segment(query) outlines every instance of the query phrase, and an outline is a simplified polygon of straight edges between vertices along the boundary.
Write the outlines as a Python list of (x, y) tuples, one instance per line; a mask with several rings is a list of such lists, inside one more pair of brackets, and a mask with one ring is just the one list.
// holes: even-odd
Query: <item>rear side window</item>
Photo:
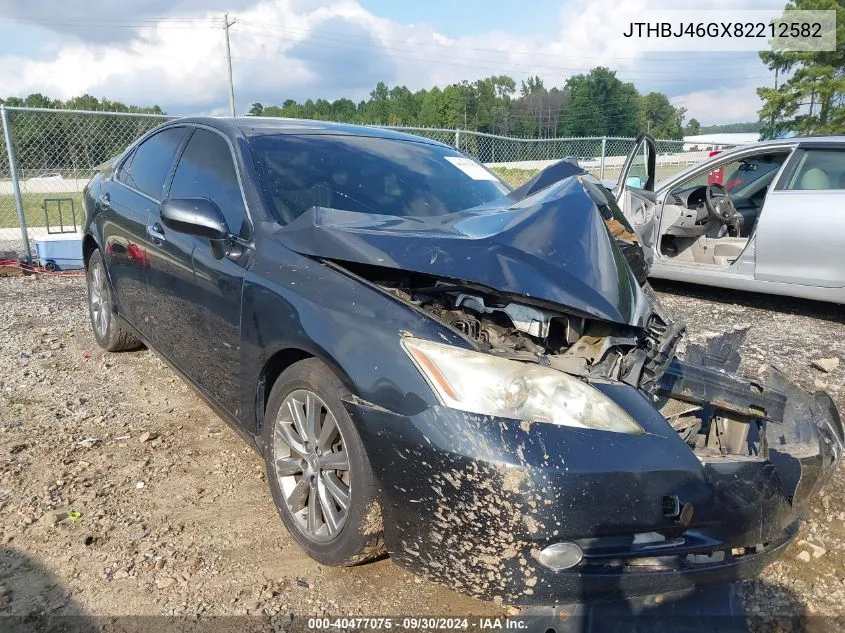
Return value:
[(787, 187), (788, 190), (840, 190), (845, 189), (845, 151), (831, 150), (819, 150), (807, 149), (803, 155)]
[(222, 212), (232, 233), (248, 240), (250, 231), (242, 195), (229, 145), (223, 137), (215, 133), (202, 129), (196, 129), (190, 139), (177, 166), (169, 194), (169, 198), (186, 198), (197, 197), (206, 198), (214, 202)]
[(181, 126), (164, 130), (147, 139), (139, 145), (121, 167), (117, 176), (117, 180), (157, 200), (161, 199), (164, 185), (173, 163), (177, 149), (183, 139), (187, 129)]

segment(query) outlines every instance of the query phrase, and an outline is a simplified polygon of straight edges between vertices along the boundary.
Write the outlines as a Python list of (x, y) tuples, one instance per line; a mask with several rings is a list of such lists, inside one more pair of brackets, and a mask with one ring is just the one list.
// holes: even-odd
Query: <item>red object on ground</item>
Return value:
[(79, 276), (86, 275), (84, 271), (75, 270), (65, 271), (50, 271), (41, 266), (25, 263), (19, 260), (7, 259), (0, 259), (0, 266), (12, 266), (20, 269), (25, 273), (34, 273), (57, 276)]

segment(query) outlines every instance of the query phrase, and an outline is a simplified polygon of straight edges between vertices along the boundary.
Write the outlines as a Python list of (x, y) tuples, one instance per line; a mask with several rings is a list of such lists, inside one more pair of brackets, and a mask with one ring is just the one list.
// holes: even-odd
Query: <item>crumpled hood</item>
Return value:
[(505, 198), (471, 209), (437, 217), (399, 217), (315, 207), (275, 233), (275, 239), (288, 248), (301, 254), (343, 262), (353, 262), (439, 276), (458, 281), (470, 282), (509, 294), (558, 304), (584, 315), (616, 323), (644, 327), (652, 309), (615, 241), (610, 235), (599, 210), (577, 177), (570, 177), (516, 203)]

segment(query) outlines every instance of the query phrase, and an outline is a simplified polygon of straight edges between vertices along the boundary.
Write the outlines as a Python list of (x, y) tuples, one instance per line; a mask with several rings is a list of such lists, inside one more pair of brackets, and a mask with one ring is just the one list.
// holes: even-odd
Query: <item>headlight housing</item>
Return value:
[(412, 337), (403, 337), (402, 346), (444, 405), (467, 412), (563, 426), (635, 434), (644, 434), (643, 429), (619, 406), (596, 389), (575, 378), (557, 370), (501, 358), (486, 354)]

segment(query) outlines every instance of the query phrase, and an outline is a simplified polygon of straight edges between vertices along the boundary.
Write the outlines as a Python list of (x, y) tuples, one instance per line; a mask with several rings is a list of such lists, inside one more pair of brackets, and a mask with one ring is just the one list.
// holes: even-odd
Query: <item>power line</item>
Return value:
[[(363, 46), (359, 44), (338, 43), (333, 41), (323, 42), (306, 41), (297, 43), (299, 47), (308, 46), (330, 47), (339, 50), (349, 50), (350, 45), (360, 49), (377, 50), (388, 54), (394, 59), (419, 63), (444, 65), (465, 68), (488, 70), (494, 72), (505, 72), (525, 76), (530, 76), (539, 72), (558, 72), (562, 74), (570, 74), (570, 72), (587, 73), (592, 69), (588, 66), (576, 67), (557, 67), (508, 63), (484, 63), (477, 60), (468, 60), (464, 62), (451, 58), (438, 57), (430, 54), (423, 57), (417, 57), (387, 47)], [(658, 73), (659, 77), (628, 77), (628, 72), (649, 72), (647, 71), (619, 71), (616, 76), (622, 81), (631, 82), (635, 81), (662, 84), (677, 83), (678, 79), (669, 77), (665, 71)], [(239, 59), (267, 63), (267, 57), (258, 58), (238, 55)], [(736, 78), (754, 80), (763, 79), (759, 76), (747, 75)], [(282, 50), (278, 54), (285, 54)]]
[(93, 27), (123, 25), (134, 26), (138, 25), (145, 26), (152, 24), (158, 25), (172, 22), (176, 23), (217, 22), (217, 18), (205, 17), (173, 17), (167, 16), (155, 17), (99, 18), (67, 16), (63, 18), (51, 17), (37, 17), (11, 16), (2, 18), (9, 21), (32, 24), (71, 25), (94, 26)]
[[(454, 46), (435, 42), (409, 42), (416, 46), (425, 46), (443, 48), (453, 51), (458, 50), (467, 50), (505, 54), (527, 55), (536, 56), (536, 51), (519, 51), (473, 47), (458, 45)], [(305, 33), (313, 36), (313, 29), (308, 29), (293, 27), (285, 27), (280, 25), (255, 23), (247, 20), (241, 20), (242, 24), (268, 30)], [(340, 33), (328, 31), (320, 31), (323, 35), (334, 36), (339, 39), (356, 40), (354, 39), (364, 40), (377, 39), (382, 42), (396, 42), (408, 45), (408, 40), (402, 40), (380, 37), (365, 38), (346, 33)], [(637, 60), (637, 56), (614, 57), (610, 56), (586, 55), (574, 55), (567, 53), (566, 57), (581, 59), (592, 59)], [(713, 57), (695, 57), (701, 61), (725, 60), (725, 56), (715, 56)], [(666, 62), (671, 63), (678, 60), (656, 57), (648, 62)]]
[[(563, 72), (561, 73), (590, 71), (591, 65), (571, 66), (553, 66), (538, 64), (528, 64), (517, 62), (507, 62), (501, 63), (491, 60), (486, 65), (484, 60), (468, 59), (463, 64), (453, 56), (441, 57), (424, 51), (383, 45), (371, 39), (363, 39), (358, 41), (340, 40), (328, 36), (312, 33), (307, 40), (299, 40), (294, 43), (298, 46), (327, 46), (338, 49), (347, 49), (352, 46), (364, 50), (376, 50), (387, 53), (398, 59), (425, 62), (435, 61), (440, 64), (496, 70), (512, 70), (526, 74), (540, 71)], [(666, 77), (667, 71), (632, 69), (622, 72), (643, 75), (654, 75), (660, 78), (646, 79), (653, 82), (664, 83), (677, 81)], [(281, 35), (264, 34), (253, 31), (244, 31), (256, 36), (283, 39)], [(747, 76), (739, 78), (752, 79), (761, 79), (756, 76)], [(251, 23), (242, 21), (241, 24), (256, 27)], [(421, 52), (424, 57), (408, 55)], [(675, 60), (675, 62), (684, 61), (682, 57)], [(314, 42), (315, 38), (324, 42)], [(688, 73), (688, 69), (683, 69), (683, 73)], [(735, 71), (735, 64), (730, 68)], [(507, 51), (496, 51), (502, 53)]]
[[(394, 46), (385, 46), (382, 41), (375, 38), (342, 39), (319, 33), (310, 33), (307, 40), (298, 40), (294, 42), (297, 46), (318, 45), (331, 45), (344, 48), (350, 46), (368, 49), (376, 49), (393, 54), (402, 53), (422, 53), (426, 58), (408, 58), (430, 60), (448, 59), (455, 60), (454, 55), (444, 58), (437, 57), (430, 53), (413, 49)], [(516, 68), (537, 69), (560, 71), (577, 71), (591, 68), (590, 63), (577, 66), (550, 66), (539, 64), (530, 64), (519, 62), (507, 62), (499, 65)], [(653, 75), (666, 76), (666, 70), (649, 70), (635, 69), (631, 71), (644, 75)], [(283, 35), (273, 35), (248, 30), (244, 32), (261, 37), (283, 39)], [(241, 24), (260, 29), (274, 29), (270, 26), (256, 25), (250, 22), (242, 21)], [(444, 49), (454, 53), (463, 50), (473, 50), (446, 46)], [(485, 60), (472, 59), (466, 61), (474, 65)], [(503, 51), (488, 49), (492, 52), (508, 55), (508, 51)], [(332, 44), (319, 44), (312, 39), (322, 40)], [(535, 51), (534, 56), (546, 58), (550, 55), (538, 55)], [(736, 69), (736, 65), (733, 61), (730, 66), (731, 70)], [(667, 60), (662, 61), (677, 63), (678, 59)], [(595, 57), (590, 59), (609, 59), (601, 57)], [(578, 58), (578, 56), (570, 56), (566, 57)], [(623, 58), (632, 60), (635, 58)], [(495, 63), (495, 59), (490, 61)]]

